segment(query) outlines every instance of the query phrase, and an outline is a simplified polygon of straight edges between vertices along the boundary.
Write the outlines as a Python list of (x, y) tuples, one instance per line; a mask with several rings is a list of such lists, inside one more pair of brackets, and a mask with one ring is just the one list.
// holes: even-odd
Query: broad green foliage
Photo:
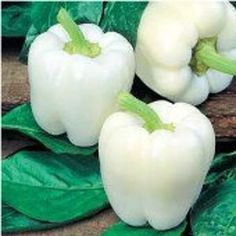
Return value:
[(51, 26), (57, 23), (56, 17), (61, 7), (65, 8), (72, 16), (73, 19), (78, 23), (92, 23), (99, 24), (102, 14), (102, 2), (45, 2), (36, 2), (38, 3), (33, 3), (32, 7), (31, 14), (32, 23), (39, 32), (43, 32), (45, 31)]
[(205, 185), (209, 186), (213, 185), (218, 184), (227, 180), (232, 179), (236, 180), (236, 152), (231, 152), (233, 153), (224, 153), (217, 155), (214, 159), (207, 177), (205, 181)]
[(52, 222), (59, 223), (75, 219), (81, 219), (95, 213), (108, 206), (108, 201), (104, 191), (99, 171), (99, 166), (98, 159), (94, 156), (78, 156), (78, 158), (68, 155), (59, 155), (48, 152), (32, 152), (22, 151), (15, 154), (3, 162), (2, 167), (2, 186), (3, 194), (2, 199), (4, 203), (14, 208), (18, 211), (34, 219)]
[(47, 229), (54, 227), (55, 227), (60, 224), (47, 222), (45, 221), (41, 221), (35, 220), (15, 210), (9, 206), (3, 203), (2, 208), (2, 232), (5, 233), (23, 232), (26, 231), (34, 231), (38, 230)]
[(21, 3), (21, 5), (11, 5), (7, 7), (2, 10), (2, 36), (11, 37), (24, 37), (26, 34), (31, 24), (31, 14), (30, 16), (31, 3)]
[(232, 236), (236, 235), (236, 201), (235, 197), (236, 189), (236, 180), (230, 180), (218, 185), (211, 187), (205, 192), (201, 196), (195, 205), (192, 213), (191, 220), (192, 228), (194, 236)]
[(136, 38), (138, 26), (143, 12), (147, 4), (147, 2), (134, 2), (130, 1), (132, 2), (108, 2), (105, 9), (105, 13), (101, 23), (102, 28), (106, 31), (114, 31), (120, 33), (129, 40), (130, 44), (131, 43), (134, 47), (136, 43)]
[(120, 235), (125, 236), (181, 236), (185, 229), (187, 224), (185, 220), (182, 224), (175, 228), (170, 230), (164, 231), (157, 231), (152, 228), (147, 226), (145, 227), (133, 227), (126, 224), (122, 222), (119, 222), (113, 225), (109, 228), (104, 231), (102, 235), (103, 236), (116, 236)]
[(76, 154), (89, 155), (93, 153), (97, 150), (96, 146), (85, 148), (76, 146), (72, 144), (68, 140), (65, 135), (53, 136), (47, 133), (40, 128), (37, 124), (33, 116), (31, 108), (29, 104), (23, 104), (14, 109), (6, 114), (2, 119), (2, 128), (5, 129), (18, 131), (34, 139), (35, 139), (41, 143), (46, 147), (54, 152), (58, 154)]

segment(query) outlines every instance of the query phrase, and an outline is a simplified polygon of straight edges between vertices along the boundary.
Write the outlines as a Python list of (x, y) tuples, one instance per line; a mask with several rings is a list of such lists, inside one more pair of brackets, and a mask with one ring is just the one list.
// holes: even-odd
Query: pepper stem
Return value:
[(120, 92), (118, 96), (118, 101), (119, 105), (123, 110), (134, 113), (141, 117), (144, 121), (145, 122), (144, 127), (150, 132), (152, 132), (158, 129), (165, 129), (173, 132), (175, 127), (172, 123), (163, 123), (158, 115), (153, 109), (143, 102), (139, 100), (129, 93), (127, 92)]
[(205, 73), (208, 69), (209, 68), (215, 69), (216, 70), (227, 74), (236, 75), (236, 60), (231, 59), (226, 57), (221, 54), (218, 53), (216, 49), (216, 38), (209, 38), (207, 39), (202, 39), (199, 41), (194, 49), (194, 52), (192, 60), (190, 64), (191, 65), (193, 70), (199, 75), (201, 75)]
[(70, 54), (81, 54), (85, 56), (92, 57), (92, 58), (97, 56), (101, 53), (101, 49), (98, 43), (92, 43), (85, 39), (85, 38), (82, 32), (65, 9), (63, 8), (62, 7), (58, 13), (57, 18), (58, 21), (66, 31), (70, 37), (71, 41), (67, 42), (64, 47), (64, 50)]

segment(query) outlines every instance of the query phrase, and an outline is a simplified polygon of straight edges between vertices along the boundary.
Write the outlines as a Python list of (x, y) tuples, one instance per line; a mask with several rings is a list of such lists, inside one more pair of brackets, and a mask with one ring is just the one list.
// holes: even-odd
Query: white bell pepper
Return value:
[(236, 9), (227, 1), (217, 1), (212, 0), (208, 1), (195, 0), (173, 1), (165, 0), (167, 1), (150, 2), (143, 13), (138, 30), (137, 37), (136, 52), (137, 74), (146, 85), (159, 94), (173, 101), (187, 102), (194, 105), (198, 105), (207, 99), (209, 93), (217, 93), (225, 89), (230, 84), (233, 77), (236, 73)]
[(166, 101), (157, 101), (147, 105), (136, 99), (131, 95), (124, 92), (119, 95), (119, 102), (121, 107), (125, 110), (112, 114), (104, 123), (99, 140), (99, 154), (102, 177), (105, 189), (112, 207), (119, 217), (128, 224), (135, 226), (140, 226), (148, 223), (157, 230), (165, 230), (176, 226), (183, 221), (190, 208), (197, 199), (202, 188), (203, 183), (215, 152), (215, 138), (214, 131), (210, 122), (199, 110), (191, 105), (183, 103), (179, 103), (173, 104)]
[(116, 99), (118, 92), (123, 91), (129, 91), (132, 85), (135, 69), (134, 53), (132, 47), (124, 37), (117, 33), (113, 32), (103, 33), (101, 29), (95, 24), (82, 24), (78, 26), (74, 23), (66, 11), (62, 8), (58, 15), (58, 20), (60, 24), (53, 26), (46, 32), (38, 36), (32, 44), (29, 52), (28, 65), (28, 71), (29, 75), (31, 103), (34, 116), (40, 127), (49, 133), (54, 135), (58, 135), (66, 132), (70, 141), (75, 145), (84, 146), (94, 145), (98, 140), (100, 130), (105, 119), (113, 112), (117, 110)]

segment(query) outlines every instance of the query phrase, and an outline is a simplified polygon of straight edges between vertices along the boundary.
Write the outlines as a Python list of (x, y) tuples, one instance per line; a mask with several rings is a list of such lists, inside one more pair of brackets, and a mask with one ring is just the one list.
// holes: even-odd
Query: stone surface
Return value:
[(217, 94), (211, 95), (207, 101), (200, 106), (200, 108), (210, 119), (213, 124), (214, 127), (216, 132), (216, 136), (220, 138), (236, 138), (236, 79), (235, 77), (233, 81), (231, 84), (226, 90), (222, 92)]
[(27, 76), (27, 66), (19, 62), (19, 61), (15, 52), (10, 52), (6, 53), (3, 53), (2, 60), (2, 111), (4, 112), (19, 104), (23, 103), (29, 100), (29, 86)]

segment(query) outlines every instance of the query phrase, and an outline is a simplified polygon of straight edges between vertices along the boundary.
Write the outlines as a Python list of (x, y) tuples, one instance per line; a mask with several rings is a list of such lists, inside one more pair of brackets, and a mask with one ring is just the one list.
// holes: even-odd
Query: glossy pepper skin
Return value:
[[(165, 0), (167, 1), (150, 2), (143, 13), (138, 30), (136, 49), (136, 60), (137, 74), (145, 84), (157, 93), (175, 102), (186, 102), (194, 105), (198, 105), (205, 101), (210, 93), (217, 93), (228, 87), (231, 82), (236, 70), (236, 9), (227, 1), (209, 1), (193, 0), (175, 1)], [(198, 66), (194, 65), (194, 60), (199, 62), (199, 57), (194, 54), (197, 48), (198, 43), (203, 40), (214, 40), (212, 46), (220, 55), (232, 60), (231, 65), (233, 70), (230, 74), (221, 72), (216, 63), (214, 68), (203, 65)], [(209, 51), (206, 51), (202, 56), (209, 56)], [(227, 66), (223, 65), (225, 70)], [(222, 61), (219, 58), (218, 62)]]
[(148, 132), (144, 125), (144, 121), (137, 116), (131, 113), (122, 111), (112, 114), (105, 122), (102, 129), (99, 141), (99, 154), (101, 171), (104, 187), (112, 207), (119, 217), (125, 222), (133, 226), (140, 226), (148, 223), (157, 230), (164, 230), (172, 228), (180, 224), (184, 219), (190, 208), (196, 201), (200, 193), (206, 175), (209, 169), (215, 150), (215, 138), (214, 131), (210, 122), (199, 110), (191, 105), (183, 103), (179, 103), (173, 104), (166, 101), (159, 101), (148, 104), (159, 116), (162, 121), (173, 124), (174, 129), (170, 130), (159, 128), (152, 132)]
[(29, 51), (28, 68), (30, 87), (31, 104), (34, 116), (39, 126), (50, 134), (57, 135), (67, 133), (69, 139), (73, 144), (81, 146), (90, 146), (97, 143), (100, 130), (105, 119), (113, 112), (117, 110), (115, 99), (119, 91), (129, 91), (132, 85), (135, 69), (135, 65), (133, 51), (132, 47), (126, 39), (118, 33), (112, 32), (104, 33), (97, 25), (91, 24), (82, 24), (78, 26), (82, 32), (85, 39), (91, 43), (97, 43), (100, 48), (100, 54), (92, 57), (76, 53), (69, 53), (64, 50), (66, 43), (70, 41), (69, 35), (60, 24), (52, 26), (47, 32), (40, 34), (33, 43)]

